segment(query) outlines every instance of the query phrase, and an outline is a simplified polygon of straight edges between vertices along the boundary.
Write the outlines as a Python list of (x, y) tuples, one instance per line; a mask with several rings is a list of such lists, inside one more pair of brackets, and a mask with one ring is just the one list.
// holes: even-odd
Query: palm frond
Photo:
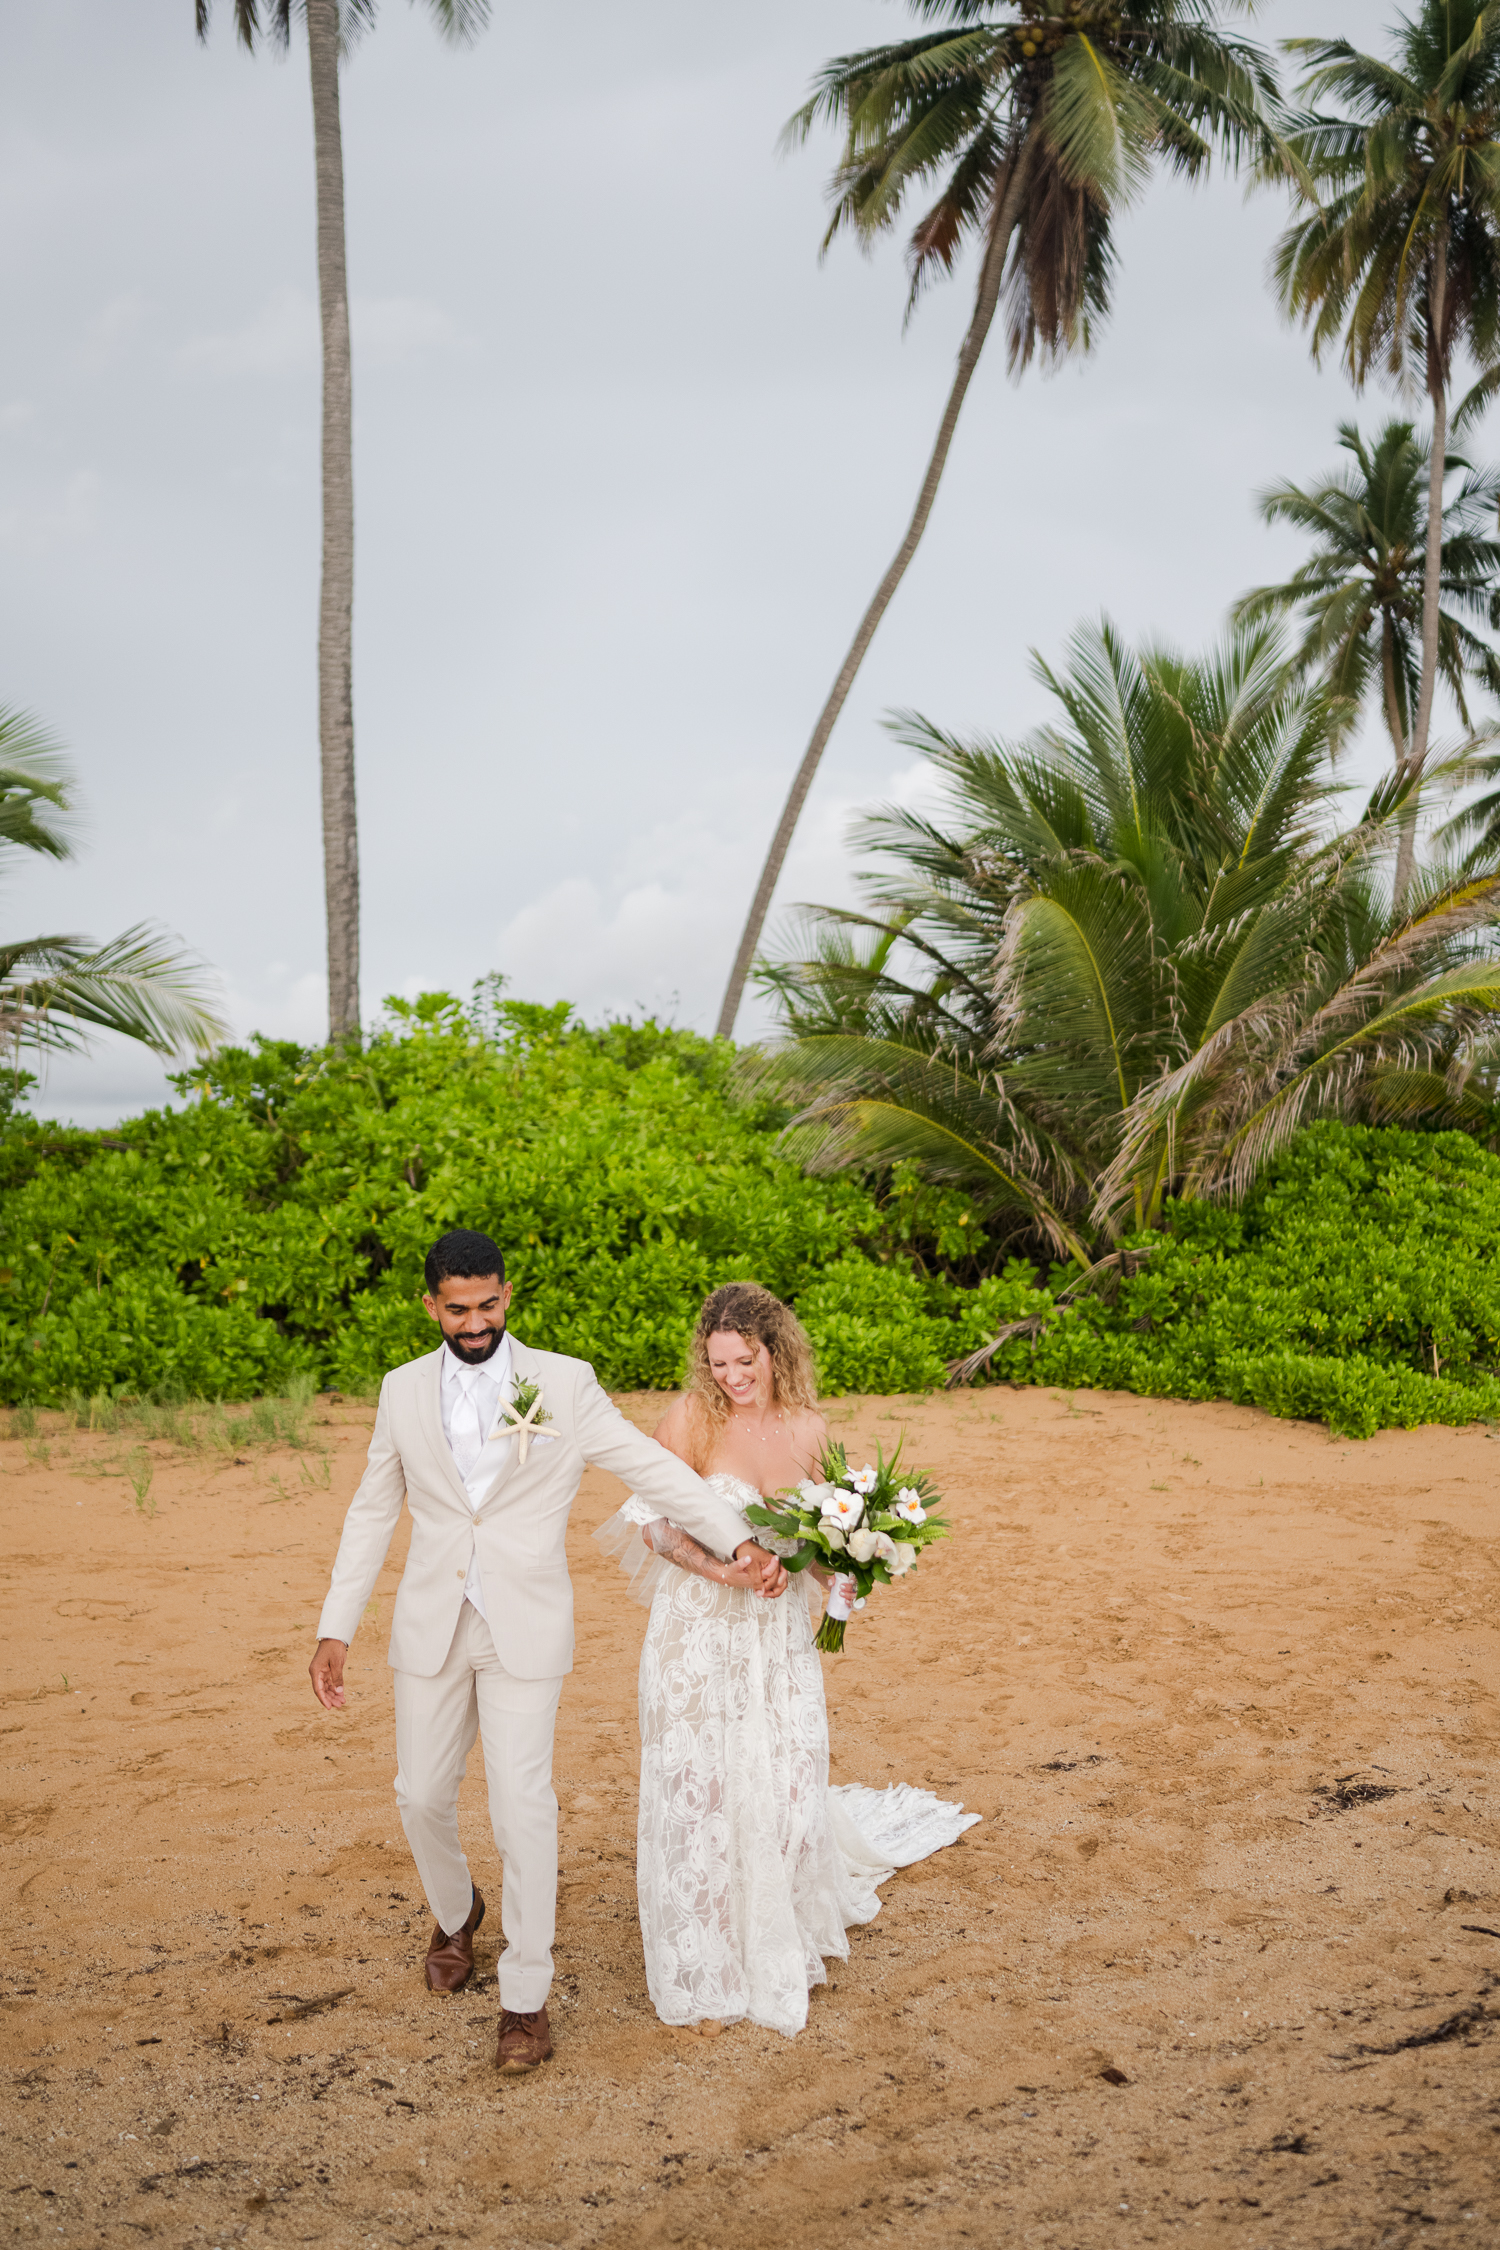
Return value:
[[(253, 54), (256, 39), (260, 32), (258, 0), (233, 0), (235, 32), (241, 44)], [(209, 31), (213, 0), (195, 0), (195, 23), (196, 35), (200, 42), (206, 41)], [(273, 17), (277, 11), (276, 0), (272, 0), (271, 12)], [(285, 13), (284, 6), (279, 12)]]
[(89, 1032), (103, 1030), (138, 1040), (164, 1056), (206, 1051), (226, 1035), (228, 1027), (202, 964), (154, 925), (138, 924), (107, 945), (97, 947), (78, 937), (41, 937), (0, 946), (0, 1038), (13, 1049), (77, 1051), (87, 1045)]
[(1039, 352), (1051, 356), (1088, 346), (1096, 323), (1108, 310), (1114, 258), (1113, 217), (1142, 187), (1155, 160), (1193, 176), (1205, 169), (1215, 143), (1231, 161), (1270, 150), (1276, 78), (1268, 57), (1250, 42), (1225, 36), (1220, 5), (1137, 0), (1115, 20), (1068, 21), (1040, 45), (1027, 23), (970, 0), (913, 0), (914, 13), (933, 30), (832, 59), (817, 76), (808, 99), (783, 129), (782, 146), (800, 146), (820, 123), (841, 126), (845, 144), (832, 184), (825, 249), (846, 226), (866, 239), (896, 223), (911, 188), (941, 179), (941, 188), (911, 237), (909, 314), (926, 283), (953, 269), (961, 244), (993, 227), (1003, 191), (1024, 175), (1006, 284), (1007, 332), (1013, 372)]
[[(1340, 698), (1301, 672), (1281, 630), (1243, 623), (1203, 655), (1127, 646), (1106, 622), (1077, 632), (1059, 666), (1037, 665), (1056, 715), (1021, 741), (962, 740), (909, 713), (891, 722), (899, 738), (928, 757), (947, 799), (935, 814), (894, 806), (863, 816), (854, 838), (871, 855), (872, 911), (815, 909), (801, 956), (767, 964), (762, 983), (780, 1011), (783, 1037), (751, 1066), (797, 1109), (789, 1146), (810, 1165), (873, 1171), (908, 1161), (975, 1194), (1000, 1228), (1026, 1226), (1051, 1246), (1156, 1222), (1167, 1194), (1241, 1193), (1298, 1124), (1319, 1113), (1372, 1115), (1443, 1078), (1446, 1106), (1490, 1098), (1465, 1092), (1489, 1040), (1500, 1056), (1500, 880), (1494, 851), (1421, 874), (1399, 914), (1388, 889), (1392, 849), (1422, 784), (1408, 769), (1394, 771), (1353, 826), (1328, 831)], [(1430, 785), (1480, 790), (1471, 828), (1500, 822), (1500, 754), (1478, 735), (1432, 765)]]
[(1040, 129), (1053, 149), (1065, 178), (1101, 201), (1121, 208), (1139, 193), (1149, 176), (1151, 151), (1158, 135), (1159, 112), (1147, 94), (1116, 62), (1106, 47), (1080, 31), (1063, 43), (1055, 58), (1050, 88), (1039, 118)]
[[(1260, 495), (1262, 516), (1310, 533), (1314, 543), (1308, 558), (1286, 582), (1254, 588), (1236, 602), (1234, 616), (1243, 621), (1280, 615), (1298, 618), (1304, 634), (1296, 663), (1309, 674), (1318, 674), (1343, 709), (1335, 731), (1342, 740), (1372, 693), (1381, 701), (1397, 759), (1404, 758), (1419, 686), (1427, 536), (1428, 445), (1408, 420), (1392, 419), (1367, 442), (1353, 423), (1341, 425), (1338, 441), (1353, 463), (1309, 488), (1284, 483)], [(1450, 450), (1444, 463), (1448, 473), (1465, 472), (1465, 482), (1444, 508), (1440, 561), (1441, 606), (1436, 661), (1466, 729), (1469, 725), (1468, 688), (1498, 677), (1496, 652), (1469, 624), (1489, 623), (1500, 562), (1500, 542), (1494, 538), (1500, 471), (1474, 468), (1460, 453)]]
[[(305, 0), (232, 0), (235, 33), (241, 45), (253, 55), (258, 38), (265, 36), (283, 52), (290, 43), (292, 17), (305, 14)], [(425, 4), (441, 36), (454, 45), (470, 43), (489, 23), (492, 0), (425, 0)], [(340, 54), (347, 55), (363, 35), (375, 26), (376, 0), (335, 0), (338, 16)], [(194, 0), (196, 36), (206, 42), (210, 28), (213, 0)]]
[(490, 19), (491, 0), (426, 0), (426, 5), (442, 36), (454, 44), (469, 44), (487, 27)]
[(71, 857), (74, 848), (73, 811), (73, 776), (64, 750), (33, 713), (0, 705), (0, 848), (7, 846), (37, 852), (56, 859)]

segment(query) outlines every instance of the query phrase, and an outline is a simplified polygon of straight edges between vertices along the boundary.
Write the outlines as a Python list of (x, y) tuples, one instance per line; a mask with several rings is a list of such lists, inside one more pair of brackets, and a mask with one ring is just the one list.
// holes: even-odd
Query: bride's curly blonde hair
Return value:
[(735, 1282), (717, 1288), (704, 1301), (690, 1342), (684, 1385), (689, 1401), (709, 1432), (723, 1424), (730, 1411), (728, 1399), (709, 1369), (708, 1342), (714, 1334), (728, 1332), (765, 1345), (771, 1360), (774, 1397), (779, 1404), (794, 1411), (817, 1407), (815, 1362), (807, 1335), (792, 1310), (768, 1291), (753, 1282)]

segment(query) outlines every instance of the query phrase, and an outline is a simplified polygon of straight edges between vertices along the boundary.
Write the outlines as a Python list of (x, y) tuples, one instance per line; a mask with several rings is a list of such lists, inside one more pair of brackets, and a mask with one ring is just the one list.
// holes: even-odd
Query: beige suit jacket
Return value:
[(386, 1557), (405, 1500), (413, 1517), (410, 1549), (395, 1604), (388, 1660), (395, 1669), (427, 1677), (440, 1671), (452, 1643), (471, 1557), (478, 1557), (488, 1620), (500, 1660), (517, 1678), (549, 1678), (571, 1671), (574, 1643), (572, 1591), (564, 1546), (569, 1512), (585, 1465), (606, 1467), (714, 1552), (726, 1557), (751, 1534), (743, 1519), (680, 1460), (634, 1428), (610, 1401), (585, 1361), (529, 1349), (512, 1336), (515, 1375), (540, 1384), (548, 1422), (521, 1465), (515, 1437), (491, 1437), (480, 1465), (493, 1460), (493, 1475), (476, 1512), (443, 1432), (440, 1398), (441, 1347), (384, 1378), (365, 1474), (349, 1507), (319, 1626), (319, 1637), (352, 1641)]

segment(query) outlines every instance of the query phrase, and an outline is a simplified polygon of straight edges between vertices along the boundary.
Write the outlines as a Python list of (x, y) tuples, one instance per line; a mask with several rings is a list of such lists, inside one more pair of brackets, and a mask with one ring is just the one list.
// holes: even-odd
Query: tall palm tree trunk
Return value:
[(1398, 772), (1404, 767), (1406, 756), (1406, 743), (1397, 688), (1395, 664), (1395, 638), (1391, 612), (1387, 607), (1382, 612), (1382, 676), (1387, 722), (1393, 745), (1395, 766)]
[(1447, 229), (1437, 239), (1429, 298), (1428, 385), (1433, 411), (1422, 616), (1422, 673), (1405, 770), (1413, 797), (1401, 820), (1395, 879), (1395, 897), (1398, 907), (1405, 898), (1414, 867), (1418, 818), (1418, 794), (1427, 752), (1437, 673), (1440, 629), (1443, 508), (1447, 423), (1447, 371), (1444, 336), (1447, 265)]
[(716, 1028), (718, 1036), (731, 1037), (749, 972), (795, 828), (828, 741), (876, 631), (920, 543), (933, 506), (963, 402), (995, 315), (1008, 245), (1019, 203), (1024, 157), (1023, 150), (1011, 158), (983, 262), (973, 312), (930, 460), (907, 532), (864, 615), (801, 761), (763, 868), (730, 975)]
[(338, 76), (339, 24), (337, 0), (306, 0), (316, 164), (317, 248), (322, 343), (322, 565), (318, 651), (320, 740), (330, 1041), (359, 1037), (359, 884), (352, 700), (353, 506), (351, 354), (347, 296), (343, 178)]

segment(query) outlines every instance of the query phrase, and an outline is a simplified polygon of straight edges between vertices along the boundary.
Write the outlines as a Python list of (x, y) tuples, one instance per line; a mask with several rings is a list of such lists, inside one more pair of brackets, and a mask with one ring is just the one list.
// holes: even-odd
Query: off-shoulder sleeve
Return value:
[(663, 1519), (662, 1511), (632, 1493), (621, 1508), (592, 1534), (595, 1540), (628, 1580), (627, 1596), (649, 1609), (662, 1574), (676, 1567), (666, 1558), (655, 1554), (643, 1538), (644, 1527)]

